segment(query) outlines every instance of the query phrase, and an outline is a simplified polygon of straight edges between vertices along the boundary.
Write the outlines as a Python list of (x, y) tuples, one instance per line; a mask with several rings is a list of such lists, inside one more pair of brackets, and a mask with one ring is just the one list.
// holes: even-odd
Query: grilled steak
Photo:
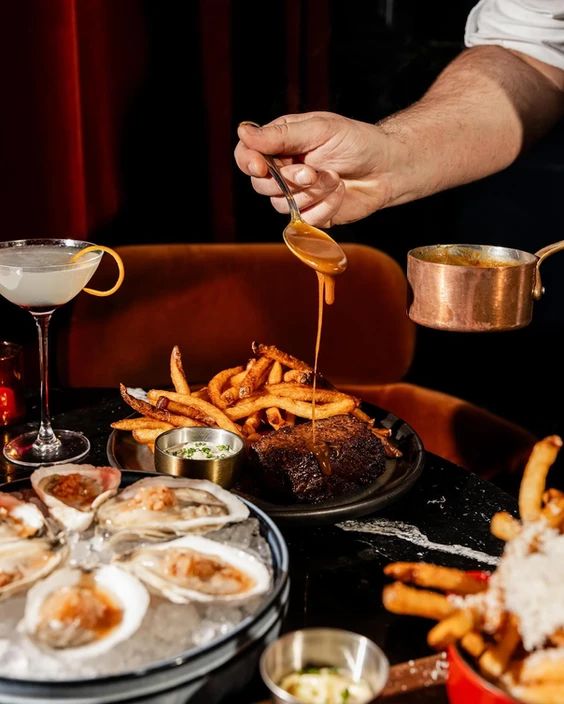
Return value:
[(385, 456), (382, 443), (372, 432), (367, 424), (349, 415), (341, 415), (316, 421), (316, 438), (326, 444), (329, 453), (331, 475), (324, 474), (315, 455), (311, 449), (312, 426), (309, 422), (269, 433), (252, 444), (250, 452), (251, 466), (257, 482), (270, 497), (280, 501), (309, 503), (325, 501), (357, 492), (372, 482), (383, 472), (385, 465)]

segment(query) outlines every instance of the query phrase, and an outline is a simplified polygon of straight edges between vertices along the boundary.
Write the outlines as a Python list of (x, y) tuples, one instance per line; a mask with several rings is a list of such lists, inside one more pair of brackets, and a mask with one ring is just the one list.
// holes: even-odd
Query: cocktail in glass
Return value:
[(88, 242), (70, 239), (27, 239), (0, 243), (0, 293), (11, 302), (30, 312), (34, 319), (38, 330), (41, 389), (41, 418), (38, 431), (27, 432), (15, 438), (5, 445), (3, 453), (8, 460), (17, 464), (32, 466), (69, 462), (85, 457), (91, 446), (85, 435), (77, 431), (52, 429), (49, 408), (48, 345), (48, 330), (53, 311), (73, 299), (86, 285), (97, 269), (104, 251), (108, 251), (117, 258), (120, 274), (117, 285), (105, 293), (88, 289), (84, 289), (90, 293), (104, 295), (114, 292), (121, 283), (123, 276), (123, 268), (119, 259), (112, 251)]

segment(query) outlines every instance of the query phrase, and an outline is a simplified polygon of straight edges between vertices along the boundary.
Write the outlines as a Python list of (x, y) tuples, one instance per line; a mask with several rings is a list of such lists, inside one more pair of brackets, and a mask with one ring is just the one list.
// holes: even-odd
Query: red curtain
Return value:
[[(328, 49), (330, 26), (327, 0), (288, 0), (275, 6), (278, 18), (269, 60), (263, 61), (255, 43), (271, 26), (270, 7), (240, 4), (227, 0), (199, 0), (195, 3), (162, 4), (155, 0), (7, 0), (0, 4), (0, 239), (67, 236), (93, 237), (114, 245), (129, 241), (152, 241), (158, 236), (224, 241), (262, 237), (265, 227), (249, 233), (246, 214), (260, 205), (232, 160), (238, 120), (245, 119), (267, 120), (284, 111), (326, 108), (328, 97)], [(187, 171), (189, 163), (201, 182), (202, 221), (196, 228), (185, 220), (187, 185), (170, 176), (173, 165)], [(243, 215), (238, 230), (238, 207)]]
[(91, 229), (100, 226), (114, 215), (118, 207), (119, 192), (118, 148), (124, 113), (141, 77), (144, 63), (144, 33), (142, 9), (138, 0), (18, 0), (0, 3), (0, 53), (2, 104), (0, 117), (0, 238), (71, 236), (84, 239)]

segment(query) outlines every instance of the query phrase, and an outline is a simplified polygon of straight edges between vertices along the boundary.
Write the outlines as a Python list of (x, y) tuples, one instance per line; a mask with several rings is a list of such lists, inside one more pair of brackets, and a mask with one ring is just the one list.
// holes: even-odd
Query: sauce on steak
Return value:
[(256, 481), (265, 495), (274, 500), (287, 502), (316, 503), (356, 493), (371, 483), (385, 470), (385, 454), (382, 442), (373, 433), (369, 425), (350, 415), (340, 415), (316, 421), (316, 437), (327, 445), (332, 473), (328, 476), (323, 472), (315, 455), (311, 449), (312, 428), (309, 422), (281, 429), (267, 434), (252, 444), (250, 450), (250, 465)]

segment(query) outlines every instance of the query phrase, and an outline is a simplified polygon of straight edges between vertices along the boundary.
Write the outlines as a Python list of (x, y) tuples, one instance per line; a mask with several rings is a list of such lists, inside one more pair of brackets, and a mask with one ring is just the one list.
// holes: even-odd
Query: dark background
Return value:
[[(158, 2), (154, 0), (51, 0), (25, 0), (0, 10), (4, 35), (0, 56), (7, 107), (3, 114), (4, 170), (0, 175), (0, 214), (4, 239), (29, 236), (76, 236), (111, 245), (155, 241), (280, 241), (284, 220), (236, 168), (232, 155), (238, 121), (248, 118), (262, 123), (286, 112), (327, 109), (371, 123), (414, 102), (462, 47), (465, 18), (474, 1), (428, 0), (321, 0)], [(385, 250), (405, 266), (407, 252), (412, 246), (442, 242), (473, 242), (504, 245), (532, 251), (562, 238), (559, 213), (564, 169), (564, 130), (559, 127), (503, 174), (407, 205), (382, 211), (360, 222), (335, 228), (332, 233), (341, 242), (363, 242)], [(472, 400), (541, 434), (564, 430), (562, 349), (564, 314), (563, 255), (557, 255), (542, 266), (547, 295), (535, 308), (534, 321), (527, 329), (511, 333), (465, 335), (419, 329), (415, 361), (407, 379)], [(34, 355), (35, 332), (29, 316), (0, 301), (1, 336), (24, 342)], [(84, 161), (74, 173), (63, 158), (74, 129), (80, 135)], [(75, 85), (82, 110), (76, 126), (69, 116), (74, 94), (56, 98), (66, 85)], [(82, 208), (71, 208), (79, 185)], [(75, 57), (78, 68), (67, 82)]]

